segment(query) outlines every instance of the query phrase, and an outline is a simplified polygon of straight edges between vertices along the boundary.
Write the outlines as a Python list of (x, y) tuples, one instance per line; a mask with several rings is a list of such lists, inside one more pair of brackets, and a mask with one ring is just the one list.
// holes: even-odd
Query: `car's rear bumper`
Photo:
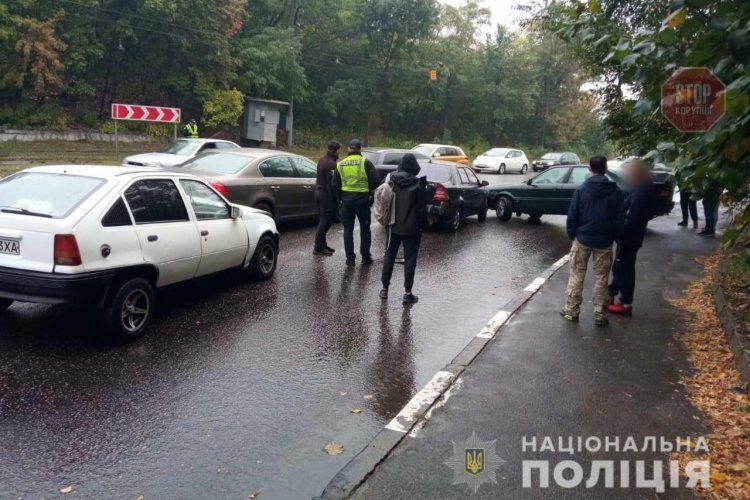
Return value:
[(550, 167), (546, 165), (541, 165), (533, 164), (532, 166), (532, 170), (536, 172), (545, 170)]
[(440, 203), (431, 203), (427, 205), (427, 217), (430, 224), (440, 223), (445, 222), (450, 219), (452, 212), (450, 203), (446, 202), (442, 202)]
[(83, 305), (100, 305), (115, 273), (115, 270), (95, 271), (69, 275), (65, 274), (42, 272), (0, 267), (0, 297), (26, 302), (57, 304), (73, 303)]

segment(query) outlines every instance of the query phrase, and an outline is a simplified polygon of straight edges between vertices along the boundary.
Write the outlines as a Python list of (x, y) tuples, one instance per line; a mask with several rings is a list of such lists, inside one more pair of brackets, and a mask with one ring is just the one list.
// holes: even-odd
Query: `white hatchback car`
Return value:
[(269, 279), (277, 266), (279, 234), (272, 218), (262, 211), (229, 203), (204, 180), (188, 173), (169, 172), (158, 169), (70, 165), (31, 168), (0, 180), (0, 312), (16, 301), (56, 304), (69, 303), (95, 306), (102, 309), (107, 326), (116, 339), (127, 342), (142, 335), (154, 311), (154, 289), (233, 268), (253, 279)]
[(504, 174), (507, 172), (517, 172), (522, 174), (526, 174), (529, 168), (529, 162), (523, 151), (517, 149), (503, 148), (494, 148), (487, 151), (475, 159), (472, 165), (473, 169), (477, 172), (495, 172), (499, 174)]

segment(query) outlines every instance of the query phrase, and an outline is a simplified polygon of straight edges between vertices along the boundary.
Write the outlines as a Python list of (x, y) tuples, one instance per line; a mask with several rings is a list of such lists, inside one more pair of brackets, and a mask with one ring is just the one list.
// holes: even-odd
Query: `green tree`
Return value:
[(203, 124), (208, 127), (214, 128), (229, 127), (237, 126), (239, 119), (243, 112), (244, 106), (244, 97), (243, 93), (235, 89), (229, 90), (220, 90), (214, 91), (208, 100), (204, 103), (203, 110)]

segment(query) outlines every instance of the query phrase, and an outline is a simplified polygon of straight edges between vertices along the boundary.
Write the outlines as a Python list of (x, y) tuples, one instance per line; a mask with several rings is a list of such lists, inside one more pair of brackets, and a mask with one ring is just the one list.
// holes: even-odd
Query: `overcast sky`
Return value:
[[(518, 29), (518, 24), (525, 14), (514, 9), (515, 6), (520, 4), (527, 5), (531, 3), (531, 0), (478, 0), (480, 4), (489, 8), (492, 12), (492, 23), (493, 29), (496, 24), (502, 24), (511, 29)], [(459, 6), (467, 2), (464, 0), (440, 0), (441, 2), (455, 6)]]

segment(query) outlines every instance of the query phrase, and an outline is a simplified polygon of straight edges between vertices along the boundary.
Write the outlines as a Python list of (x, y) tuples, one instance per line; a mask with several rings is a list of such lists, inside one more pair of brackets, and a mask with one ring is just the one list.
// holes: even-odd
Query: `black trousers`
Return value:
[(389, 287), (395, 261), (399, 250), (399, 246), (403, 244), (404, 250), (404, 288), (406, 292), (411, 292), (413, 284), (421, 238), (421, 233), (411, 236), (403, 236), (391, 233), (388, 247), (386, 253), (381, 278), (384, 289)]
[(331, 194), (323, 190), (316, 189), (315, 196), (319, 219), (315, 237), (314, 250), (323, 250), (327, 245), (326, 236), (335, 219), (336, 204), (335, 200)]
[(612, 296), (620, 295), (621, 302), (625, 304), (632, 304), (633, 300), (636, 275), (635, 267), (637, 254), (639, 247), (632, 244), (622, 244), (618, 243), (612, 270), (612, 281), (609, 286), (609, 295)]
[(693, 222), (697, 222), (698, 218), (697, 206), (697, 202), (690, 199), (691, 193), (680, 190), (680, 203), (682, 214), (682, 220), (686, 222), (688, 221), (688, 214)]
[(705, 230), (712, 233), (716, 231), (716, 225), (718, 221), (719, 203), (718, 201), (711, 201), (704, 198), (703, 201), (703, 205), (705, 216)]
[(344, 245), (347, 259), (356, 259), (354, 248), (353, 233), (354, 229), (355, 219), (359, 221), (360, 229), (360, 253), (363, 259), (367, 259), (371, 258), (370, 248), (371, 246), (371, 232), (370, 227), (371, 217), (369, 196), (362, 196), (343, 200), (342, 205), (342, 217)]

